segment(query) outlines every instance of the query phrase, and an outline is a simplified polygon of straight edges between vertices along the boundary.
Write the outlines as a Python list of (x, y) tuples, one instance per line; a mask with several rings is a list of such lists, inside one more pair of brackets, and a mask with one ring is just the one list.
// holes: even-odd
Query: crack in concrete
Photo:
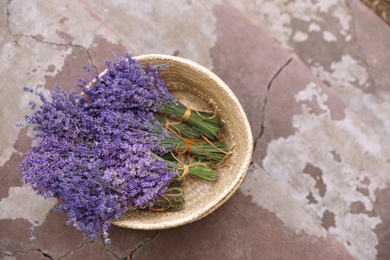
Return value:
[(106, 251), (116, 258), (116, 259), (120, 260), (121, 258), (118, 256), (112, 251), (108, 248), (106, 243), (104, 243), (104, 239), (101, 235), (100, 239), (102, 244)]
[(105, 246), (105, 250), (112, 255), (117, 259), (119, 260), (122, 258), (119, 257), (113, 252), (106, 247), (106, 244)]
[[(282, 65), (279, 69), (273, 76), (269, 82), (267, 86), (266, 94), (264, 100), (261, 117), (260, 127), (260, 131), (259, 135), (255, 138), (254, 139), (253, 152), (251, 153), (254, 153), (256, 149), (256, 145), (258, 141), (262, 136), (264, 132), (264, 129), (265, 113), (268, 100), (268, 95), (269, 97), (270, 90), (274, 81), (277, 77), (284, 69), (284, 68), (288, 66), (291, 61), (292, 61), (293, 57), (290, 57), (285, 64)], [(250, 164), (250, 167), (253, 163), (253, 157), (252, 160)]]
[[(46, 44), (62, 47), (80, 48), (78, 49), (80, 49), (87, 54), (90, 65), (92, 66), (96, 74), (97, 74), (97, 68), (94, 63), (91, 55), (89, 51), (93, 43), (93, 40), (91, 44), (88, 48), (78, 44), (74, 44), (70, 43), (66, 44), (54, 42), (46, 41), (38, 38), (37, 36), (24, 33), (20, 34), (13, 33), (10, 27), (10, 23), (9, 18), (10, 14), (9, 9), (8, 7), (11, 2), (12, 1), (8, 1), (5, 8), (6, 20), (6, 26), (9, 34), (13, 37), (24, 37), (29, 38), (41, 43)], [(96, 30), (101, 26), (98, 26), (94, 31), (94, 38), (96, 35)]]
[(144, 240), (145, 241), (141, 241), (132, 251), (129, 255), (122, 258), (121, 259), (121, 260), (125, 260), (134, 259), (133, 256), (133, 254), (137, 251), (142, 247), (148, 243), (156, 237), (160, 231), (158, 229), (153, 236)]
[(23, 255), (29, 253), (27, 252), (35, 251), (39, 252), (42, 256), (49, 259), (54, 260), (54, 258), (52, 256), (47, 253), (43, 252), (41, 249), (37, 248), (35, 249), (33, 248), (28, 250), (22, 251), (4, 251), (0, 252), (0, 255), (5, 256), (14, 257)]
[(52, 260), (54, 260), (54, 258), (48, 254), (43, 252), (41, 249), (37, 249), (37, 250), (43, 257), (48, 258)]
[(57, 259), (60, 260), (64, 258), (71, 253), (75, 251), (77, 251), (81, 249), (85, 246), (89, 244), (92, 244), (94, 241), (95, 240), (91, 241), (85, 242), (80, 245), (77, 247), (72, 249), (67, 252), (62, 256), (61, 256)]
[(351, 27), (352, 35), (353, 39), (356, 43), (359, 51), (361, 55), (362, 59), (363, 66), (366, 68), (369, 75), (371, 81), (373, 85), (372, 88), (375, 92), (376, 86), (376, 79), (370, 66), (368, 63), (368, 59), (366, 54), (358, 39), (358, 34), (356, 24), (356, 16), (348, 0), (345, 0), (344, 2), (347, 10), (350, 14), (352, 16)]

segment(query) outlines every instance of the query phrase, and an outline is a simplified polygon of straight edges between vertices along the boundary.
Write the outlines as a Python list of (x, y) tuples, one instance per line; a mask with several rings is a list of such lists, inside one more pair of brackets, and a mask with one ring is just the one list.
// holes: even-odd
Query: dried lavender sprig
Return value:
[(183, 177), (187, 176), (204, 180), (209, 181), (216, 181), (218, 178), (218, 173), (215, 167), (214, 167), (208, 162), (195, 161), (191, 160), (187, 162), (183, 162), (171, 153), (165, 155), (161, 157), (168, 166), (170, 170), (175, 171), (178, 177)]
[[(159, 111), (169, 115), (173, 115), (179, 118), (183, 117), (187, 109), (186, 107), (179, 103), (173, 95), (169, 93), (160, 75), (160, 69), (166, 65), (158, 67), (149, 63), (149, 67), (146, 71), (139, 62), (132, 58), (130, 54), (126, 53), (123, 57), (117, 58), (114, 62), (106, 61), (107, 70), (105, 74), (96, 77), (94, 82), (86, 86), (83, 84), (79, 84), (91, 99), (95, 101), (97, 110), (108, 105), (112, 108), (130, 109), (137, 108), (146, 111)], [(222, 125), (222, 121), (217, 117), (205, 112), (199, 112), (201, 116), (193, 111), (190, 115), (187, 122), (204, 135), (211, 140), (215, 139)], [(96, 101), (102, 96), (109, 97), (99, 102)]]
[[(221, 142), (214, 142), (211, 144), (201, 139), (191, 145), (191, 151), (190, 153), (194, 155), (203, 161), (207, 161), (210, 160), (217, 163), (224, 159), (226, 156), (226, 150), (225, 143)], [(178, 144), (177, 149), (176, 149), (179, 153), (185, 151), (186, 147), (186, 143), (183, 142)]]
[(197, 131), (185, 122), (181, 122), (171, 118), (168, 118), (166, 115), (158, 114), (157, 113), (156, 118), (163, 126), (165, 128), (169, 129), (174, 132), (179, 136), (180, 136), (194, 140), (201, 139), (202, 134), (198, 131)]
[[(207, 139), (214, 140), (217, 136), (220, 130), (223, 123), (222, 123), (221, 119), (213, 114), (206, 112), (198, 112), (192, 111), (186, 122), (191, 125), (194, 130), (203, 134)], [(178, 118), (183, 118), (188, 108), (179, 103), (173, 104), (174, 103), (163, 104), (160, 108), (159, 106), (159, 111), (167, 114), (172, 115)]]

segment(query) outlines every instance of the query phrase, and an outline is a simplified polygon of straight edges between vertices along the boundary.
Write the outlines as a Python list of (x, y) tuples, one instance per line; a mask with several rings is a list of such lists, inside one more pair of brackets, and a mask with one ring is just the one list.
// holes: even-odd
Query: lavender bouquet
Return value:
[[(181, 106), (166, 89), (158, 75), (158, 68), (151, 66), (145, 70), (127, 54), (113, 63), (107, 62), (108, 70), (106, 74), (96, 79), (94, 84), (88, 86), (81, 80), (78, 85), (83, 88), (84, 94), (78, 94), (74, 89), (67, 93), (57, 85), (48, 98), (37, 92), (42, 104), (39, 109), (35, 109), (35, 102), (30, 102), (34, 114), (25, 116), (27, 127), (33, 126), (35, 133), (32, 139), (38, 139), (37, 144), (27, 152), (21, 165), (24, 182), (29, 184), (42, 196), (59, 198), (61, 203), (56, 209), (67, 214), (71, 223), (92, 239), (102, 233), (106, 243), (110, 243), (108, 236), (109, 220), (122, 218), (127, 211), (147, 208), (157, 210), (163, 210), (176, 207), (184, 202), (178, 179), (189, 176), (213, 182), (218, 178), (213, 163), (222, 160), (226, 153), (223, 142), (210, 142), (207, 138), (195, 141), (189, 138), (203, 136), (202, 127), (194, 128), (182, 122), (175, 124), (175, 132), (169, 125), (170, 116), (158, 114), (166, 104)], [(199, 160), (190, 157), (185, 160), (178, 156), (188, 152), (194, 153)], [(23, 87), (26, 92), (33, 92), (31, 88)]]
[[(83, 97), (73, 90), (67, 93), (57, 85), (48, 99), (39, 93), (43, 105), (31, 115), (26, 117), (26, 126), (33, 126), (35, 133), (33, 139), (38, 138), (37, 145), (27, 152), (21, 166), (23, 174), (23, 181), (30, 184), (37, 193), (45, 197), (55, 197), (60, 199), (61, 205), (56, 208), (62, 212), (66, 212), (69, 218), (68, 224), (72, 223), (86, 235), (93, 239), (101, 232), (105, 238), (106, 244), (110, 242), (107, 231), (109, 226), (109, 219), (120, 219), (127, 211), (153, 206), (158, 199), (168, 190), (169, 184), (176, 178), (185, 175), (190, 175), (208, 180), (215, 180), (216, 172), (211, 167), (204, 163), (198, 163), (187, 165), (181, 162), (170, 162), (158, 156), (153, 151), (163, 154), (167, 152), (166, 147), (159, 142), (155, 135), (134, 131), (126, 131), (129, 125), (137, 129), (142, 127), (127, 114), (121, 115), (114, 113), (90, 113)], [(144, 116), (144, 123), (151, 114), (147, 112)], [(121, 118), (128, 123), (118, 124)], [(25, 88), (29, 93), (33, 89)]]

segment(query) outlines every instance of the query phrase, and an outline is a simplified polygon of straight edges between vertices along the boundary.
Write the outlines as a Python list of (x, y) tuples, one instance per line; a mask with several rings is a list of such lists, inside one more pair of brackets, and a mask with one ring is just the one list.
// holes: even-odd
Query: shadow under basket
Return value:
[(161, 69), (161, 75), (168, 89), (180, 101), (184, 104), (194, 108), (216, 111), (223, 122), (222, 133), (227, 150), (232, 153), (218, 167), (218, 179), (215, 183), (186, 177), (183, 183), (183, 194), (185, 202), (182, 208), (176, 211), (163, 211), (143, 210), (128, 212), (122, 219), (109, 221), (115, 225), (127, 228), (145, 230), (158, 230), (176, 227), (196, 221), (211, 213), (229, 199), (239, 187), (245, 176), (251, 160), (253, 145), (253, 139), (249, 123), (243, 109), (235, 95), (226, 84), (211, 71), (192, 61), (178, 57), (162, 55), (144, 55), (135, 57), (145, 68), (149, 63), (156, 65), (169, 63), (168, 67)]

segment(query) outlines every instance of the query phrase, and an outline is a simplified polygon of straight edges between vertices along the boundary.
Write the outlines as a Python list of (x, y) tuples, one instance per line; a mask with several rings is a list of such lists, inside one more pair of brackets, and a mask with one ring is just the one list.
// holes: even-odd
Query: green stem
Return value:
[[(190, 164), (189, 165), (188, 171), (188, 176), (195, 178), (202, 179), (208, 181), (216, 181), (218, 176), (217, 175), (217, 170), (213, 167), (212, 167), (210, 163), (200, 163), (194, 162)], [(185, 172), (184, 165), (183, 165), (175, 159), (171, 161), (164, 158), (158, 156), (152, 153), (150, 153), (151, 157), (156, 159), (157, 160), (163, 160), (166, 165), (167, 165), (167, 169), (170, 170), (177, 172), (181, 175)]]
[[(201, 116), (200, 116), (194, 111), (192, 111), (187, 121), (187, 123), (193, 127), (193, 129), (203, 134), (207, 138), (211, 140), (215, 139), (222, 125), (222, 122), (218, 116), (213, 117), (212, 118), (213, 114), (205, 112), (199, 112)], [(172, 102), (161, 106), (159, 109), (160, 112), (170, 115), (174, 116), (181, 119), (184, 115), (187, 110), (187, 108), (181, 104)]]

